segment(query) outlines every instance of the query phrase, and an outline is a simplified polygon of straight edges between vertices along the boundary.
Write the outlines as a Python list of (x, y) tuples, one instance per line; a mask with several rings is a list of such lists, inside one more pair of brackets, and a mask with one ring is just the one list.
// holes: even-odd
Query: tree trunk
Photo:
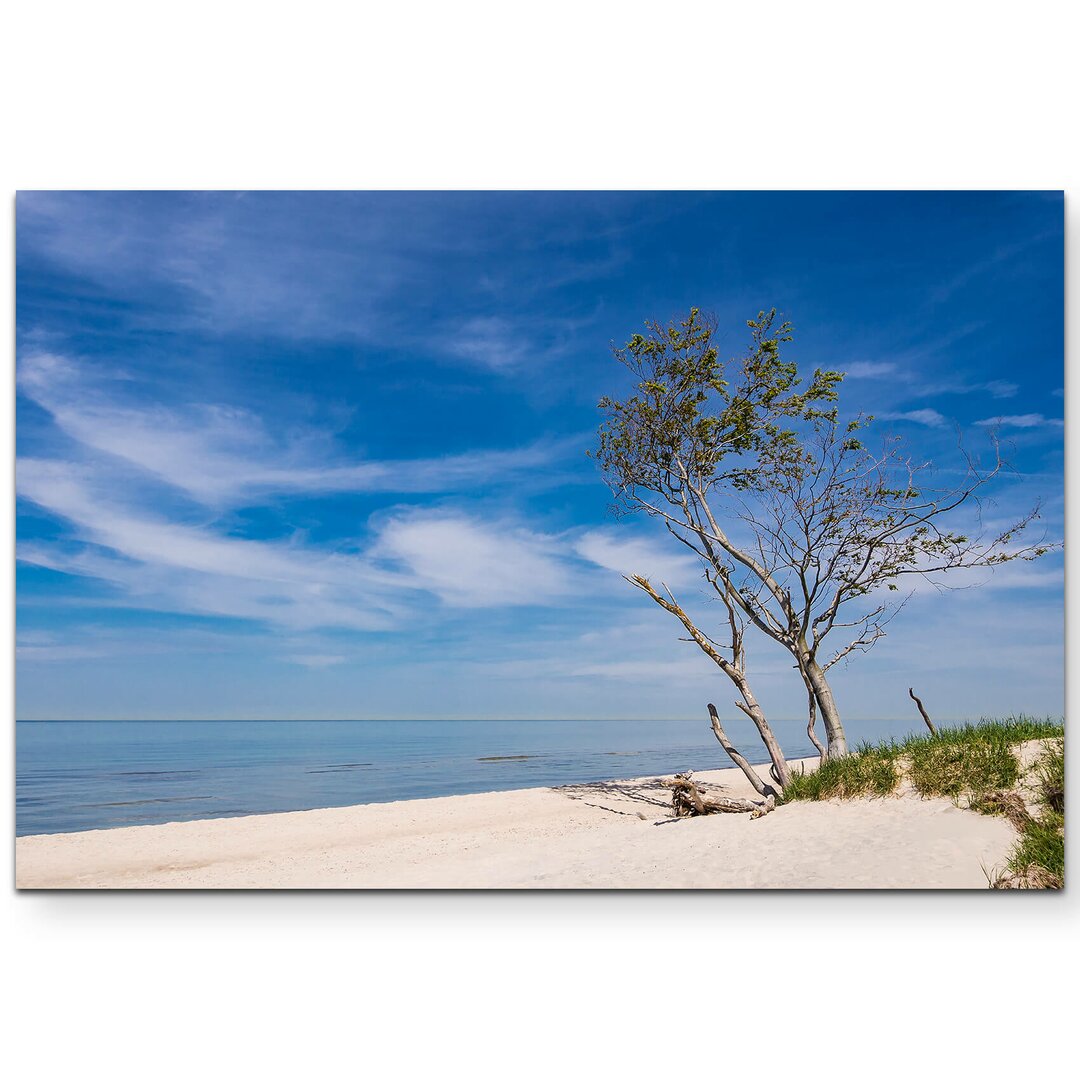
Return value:
[(710, 715), (710, 723), (715, 736), (729, 756), (743, 772), (751, 784), (760, 795), (765, 796), (776, 793), (772, 787), (764, 783), (743, 755), (731, 743), (726, 734), (714, 703), (709, 703), (707, 707)]
[(645, 592), (660, 606), (677, 617), (690, 633), (692, 639), (720, 668), (738, 689), (743, 700), (736, 700), (735, 705), (753, 721), (772, 761), (774, 778), (781, 788), (786, 788), (791, 780), (791, 774), (779, 744), (774, 736), (763, 711), (754, 696), (742, 665), (740, 641), (741, 637), (733, 623), (733, 660), (726, 659), (715, 644), (698, 628), (668, 590), (666, 598), (660, 595), (647, 579), (639, 575), (626, 578), (631, 584)]
[(820, 665), (812, 657), (805, 661), (805, 674), (811, 685), (820, 711), (827, 738), (829, 758), (840, 758), (848, 753), (847, 740), (831, 688)]
[(742, 679), (738, 685), (745, 702), (735, 701), (735, 705), (752, 720), (769, 754), (775, 773), (775, 778), (783, 790), (791, 783), (791, 773), (782, 750), (766, 718), (763, 710), (756, 700), (746, 681)]
[(807, 734), (812, 744), (818, 752), (820, 762), (824, 763), (828, 758), (828, 752), (826, 746), (822, 744), (815, 731), (817, 707), (817, 700), (811, 683), (804, 670), (799, 667), (808, 695), (808, 715)]

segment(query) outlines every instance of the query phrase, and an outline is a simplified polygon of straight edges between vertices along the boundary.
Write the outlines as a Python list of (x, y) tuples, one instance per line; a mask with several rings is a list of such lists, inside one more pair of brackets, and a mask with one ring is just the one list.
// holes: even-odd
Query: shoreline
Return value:
[[(986, 888), (986, 873), (1004, 862), (1016, 835), (1005, 820), (960, 810), (947, 800), (913, 796), (790, 804), (756, 821), (745, 814), (674, 819), (670, 813), (670, 791), (655, 777), (363, 804), (339, 807), (19, 837), (16, 841), (16, 889), (152, 889), (637, 888), (641, 889), (840, 888)], [(745, 776), (735, 767), (694, 773), (708, 792), (742, 798), (756, 797)]]
[[(245, 821), (253, 818), (274, 819), (290, 815), (352, 810), (373, 807), (418, 804), (441, 800), (456, 800), (498, 795), (511, 796), (540, 791), (563, 792), (594, 788), (601, 789), (618, 785), (651, 785), (674, 775), (665, 773), (638, 777), (615, 777), (592, 781), (577, 781), (556, 785), (540, 783), (524, 787), (502, 788), (448, 795), (421, 795), (403, 799), (374, 800), (369, 802), (224, 815), (219, 817), (194, 818), (164, 822), (151, 822), (39, 833), (16, 834), (17, 843), (23, 841), (102, 834), (110, 835), (135, 830)], [(714, 769), (690, 771), (696, 780), (702, 780), (716, 791), (735, 791), (725, 783), (729, 773), (739, 786), (739, 797), (759, 799), (757, 793), (752, 790), (735, 764)], [(789, 758), (789, 765), (809, 770), (817, 767), (818, 757)], [(756, 772), (768, 783), (775, 783), (768, 776), (768, 763), (751, 763)], [(477, 760), (501, 760), (500, 757)], [(670, 804), (670, 792), (665, 796)]]
[[(30, 836), (229, 817), (541, 787), (725, 768), (730, 764), (705, 722), (658, 720), (568, 724), (559, 720), (524, 724), (497, 721), (447, 722), (164, 722), (144, 731), (138, 722), (20, 722), (16, 783), (18, 836)], [(791, 759), (814, 755), (802, 721), (785, 723), (780, 742)], [(905, 738), (916, 730), (913, 723), (875, 725), (859, 720), (859, 739), (879, 742)], [(756, 765), (768, 760), (750, 720), (733, 720), (731, 733)]]

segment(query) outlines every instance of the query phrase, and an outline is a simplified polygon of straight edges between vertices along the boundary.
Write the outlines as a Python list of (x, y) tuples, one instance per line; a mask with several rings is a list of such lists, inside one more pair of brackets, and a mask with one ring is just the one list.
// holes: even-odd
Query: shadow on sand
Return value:
[[(554, 790), (594, 808), (659, 824), (690, 819), (674, 817), (671, 788), (665, 786), (661, 777), (646, 778), (563, 785), (555, 787)], [(728, 793), (722, 784), (697, 782), (703, 794), (723, 795)]]

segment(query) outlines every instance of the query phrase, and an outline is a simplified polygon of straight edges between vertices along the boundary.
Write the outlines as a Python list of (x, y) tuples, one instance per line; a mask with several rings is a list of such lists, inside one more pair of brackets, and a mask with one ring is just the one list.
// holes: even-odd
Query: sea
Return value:
[[(537, 787), (555, 786), (728, 767), (730, 763), (705, 720), (500, 721), (496, 720), (219, 721), (19, 721), (16, 726), (16, 835), (59, 833)], [(852, 721), (844, 724), (852, 744), (905, 735), (921, 729), (921, 721)], [(814, 756), (804, 720), (778, 720), (772, 724), (788, 758)], [(749, 719), (724, 721), (729, 736), (753, 764), (768, 761)]]

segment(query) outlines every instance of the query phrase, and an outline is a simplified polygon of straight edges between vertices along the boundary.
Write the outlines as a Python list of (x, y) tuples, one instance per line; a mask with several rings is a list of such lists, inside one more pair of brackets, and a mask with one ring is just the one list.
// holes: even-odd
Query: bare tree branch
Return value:
[[(846, 735), (827, 673), (838, 662), (875, 647), (906, 602), (888, 599), (911, 576), (951, 587), (958, 572), (1037, 558), (1058, 545), (1044, 538), (1025, 543), (1026, 531), (1038, 516), (1039, 506), (995, 534), (982, 527), (982, 497), (1006, 467), (995, 436), (991, 436), (992, 456), (985, 467), (959, 442), (964, 468), (958, 483), (936, 488), (930, 463), (915, 459), (895, 437), (886, 438), (875, 451), (864, 442), (873, 417), (841, 421), (836, 404), (841, 374), (819, 370), (802, 386), (795, 365), (781, 357), (781, 346), (792, 339), (791, 326), (769, 311), (748, 322), (751, 343), (743, 358), (724, 363), (714, 343), (715, 322), (694, 311), (669, 327), (653, 323), (614, 353), (637, 377), (637, 393), (622, 400), (602, 399), (606, 414), (596, 455), (619, 505), (654, 516), (701, 561), (706, 581), (725, 606), (730, 643), (722, 647), (696, 626), (672, 597), (650, 596), (681, 620), (695, 642), (739, 685), (746, 685), (744, 631), (749, 625), (792, 655), (812, 701), (810, 736), (820, 711), (830, 757), (847, 752)], [(739, 708), (754, 719), (761, 708), (740, 692)], [(838, 640), (828, 662), (818, 659), (835, 636)]]

